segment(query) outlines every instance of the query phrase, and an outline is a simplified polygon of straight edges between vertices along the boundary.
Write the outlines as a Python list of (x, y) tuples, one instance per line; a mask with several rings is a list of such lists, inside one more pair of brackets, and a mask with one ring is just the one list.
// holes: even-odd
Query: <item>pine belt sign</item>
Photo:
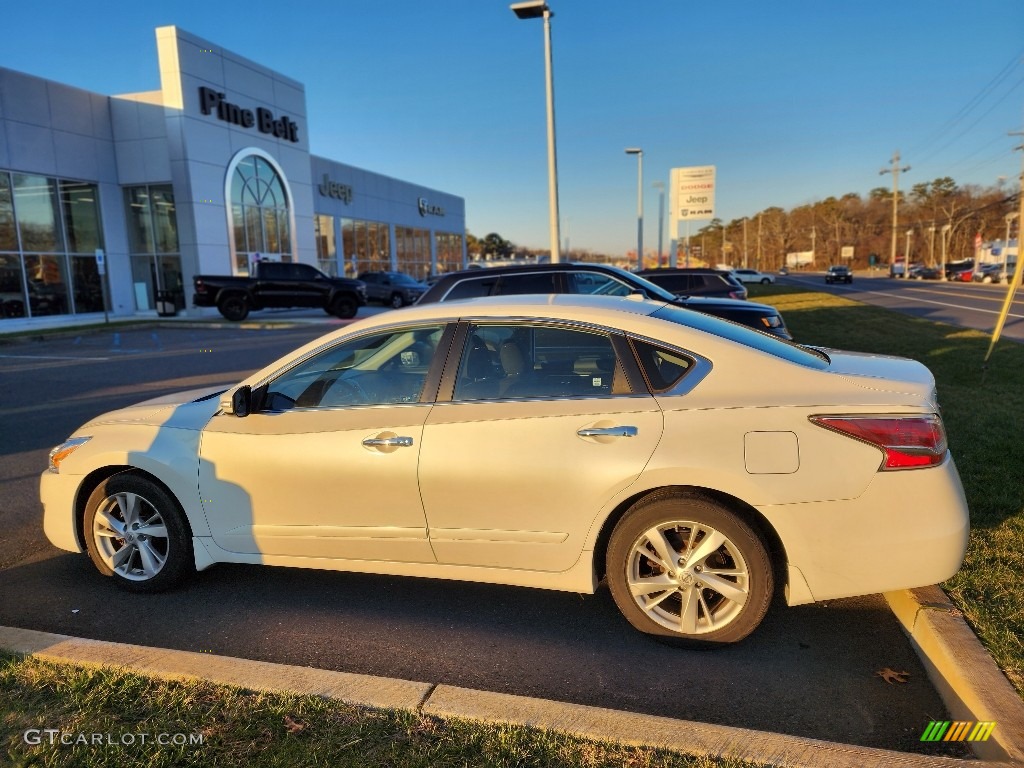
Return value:
[(697, 220), (708, 220), (714, 218), (715, 179), (716, 166), (706, 166), (672, 168), (670, 178), (670, 203), (673, 222)]

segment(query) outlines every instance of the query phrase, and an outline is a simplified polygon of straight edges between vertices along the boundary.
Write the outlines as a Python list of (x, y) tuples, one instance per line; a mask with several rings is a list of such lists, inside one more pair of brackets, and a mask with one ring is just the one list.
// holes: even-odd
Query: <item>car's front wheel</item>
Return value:
[(84, 531), (88, 554), (99, 571), (106, 576), (111, 576), (120, 587), (137, 592), (157, 592), (168, 588), (194, 569), (194, 558), (191, 534), (180, 505), (166, 490), (146, 476), (132, 472), (126, 472), (111, 477), (101, 483), (89, 497), (85, 510)]
[(391, 308), (397, 309), (402, 307), (406, 304), (402, 295), (402, 294), (395, 292), (390, 298), (389, 305), (390, 303)]
[(772, 282), (769, 278), (765, 278), (760, 281), (762, 285), (768, 285)]
[(765, 546), (755, 531), (731, 511), (700, 497), (658, 494), (641, 501), (624, 515), (614, 529), (607, 552), (606, 573), (610, 591), (620, 611), (637, 630), (662, 638), (695, 645), (725, 644), (742, 640), (758, 626), (767, 611), (773, 592), (773, 569)]

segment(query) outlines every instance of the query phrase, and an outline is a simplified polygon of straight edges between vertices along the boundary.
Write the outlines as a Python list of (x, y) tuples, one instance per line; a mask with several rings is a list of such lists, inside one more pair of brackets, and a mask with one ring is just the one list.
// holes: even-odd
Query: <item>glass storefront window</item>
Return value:
[(62, 255), (34, 255), (24, 255), (25, 272), (27, 283), (30, 311), (33, 316), (65, 314), (70, 311), (67, 283), (66, 257)]
[(17, 318), (25, 316), (25, 298), (23, 284), (21, 258), (17, 255), (10, 255), (0, 254), (0, 318)]
[(103, 306), (102, 279), (98, 272), (95, 258), (91, 256), (73, 256), (71, 260), (72, 268), (72, 281), (75, 310), (80, 313), (89, 312), (103, 312)]
[(59, 185), (61, 202), (64, 215), (64, 222), (67, 233), (68, 251), (72, 253), (94, 254), (95, 250), (104, 247), (99, 217), (97, 186), (92, 184), (64, 181), (60, 181)]
[(338, 276), (337, 249), (334, 226), (334, 217), (326, 215), (316, 215), (314, 219), (315, 235), (318, 263), (321, 271), (331, 276)]
[(58, 224), (59, 220), (56, 204), (56, 186), (53, 179), (41, 176), (16, 173), (12, 175), (13, 183), (14, 208), (21, 239), (21, 246), (24, 251), (51, 252), (63, 251), (63, 240)]
[(251, 155), (240, 159), (232, 175), (230, 196), (232, 203), (232, 231), (234, 235), (235, 263), (235, 274), (247, 274), (249, 262), (258, 258), (279, 258), (283, 261), (293, 261), (290, 229), (289, 204), (282, 179), (267, 160), (257, 155)]
[(173, 190), (169, 184), (164, 186), (150, 186), (150, 190), (153, 222), (156, 246), (156, 253), (179, 253), (179, 246)]
[(11, 251), (0, 255), (0, 319), (43, 316), (102, 311), (102, 289), (95, 261), (95, 250), (105, 246), (100, 218), (99, 192), (96, 184), (35, 175), (0, 171), (0, 251)]
[(132, 253), (153, 253), (155, 249), (153, 243), (150, 201), (150, 195), (147, 187), (133, 187), (125, 189), (126, 214), (129, 240), (129, 248)]
[[(181, 276), (181, 263), (173, 188), (169, 185), (152, 185), (144, 187), (125, 188), (125, 195), (131, 255), (133, 294), (137, 310), (148, 311), (156, 308), (156, 291), (170, 291), (177, 309), (185, 307), (185, 294)], [(76, 282), (75, 289), (77, 298), (79, 289)]]
[(14, 219), (13, 200), (10, 183), (10, 176), (5, 172), (0, 172), (0, 251), (14, 251), (18, 249), (17, 238)]

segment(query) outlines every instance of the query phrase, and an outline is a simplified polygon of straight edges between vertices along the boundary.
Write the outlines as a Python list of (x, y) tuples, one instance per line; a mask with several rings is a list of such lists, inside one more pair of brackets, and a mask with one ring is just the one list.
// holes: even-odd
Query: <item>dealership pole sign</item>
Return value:
[(681, 221), (708, 220), (715, 218), (714, 207), (716, 166), (706, 166), (672, 168), (670, 178), (670, 198), (671, 214), (674, 227)]

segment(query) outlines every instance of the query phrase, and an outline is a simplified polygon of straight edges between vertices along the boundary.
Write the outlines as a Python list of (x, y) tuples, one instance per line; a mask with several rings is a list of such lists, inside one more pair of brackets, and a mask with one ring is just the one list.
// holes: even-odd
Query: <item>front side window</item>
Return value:
[(299, 408), (333, 408), (368, 405), (415, 403), (420, 402), (427, 376), (441, 340), (445, 326), (441, 324), (393, 330), (361, 337), (333, 346), (297, 365), (266, 385), (262, 411), (281, 411)]
[(515, 324), (480, 324), (472, 327), (456, 380), (454, 400), (463, 400), (601, 397), (631, 393), (625, 374), (617, 357), (609, 334), (598, 331), (547, 325)]

